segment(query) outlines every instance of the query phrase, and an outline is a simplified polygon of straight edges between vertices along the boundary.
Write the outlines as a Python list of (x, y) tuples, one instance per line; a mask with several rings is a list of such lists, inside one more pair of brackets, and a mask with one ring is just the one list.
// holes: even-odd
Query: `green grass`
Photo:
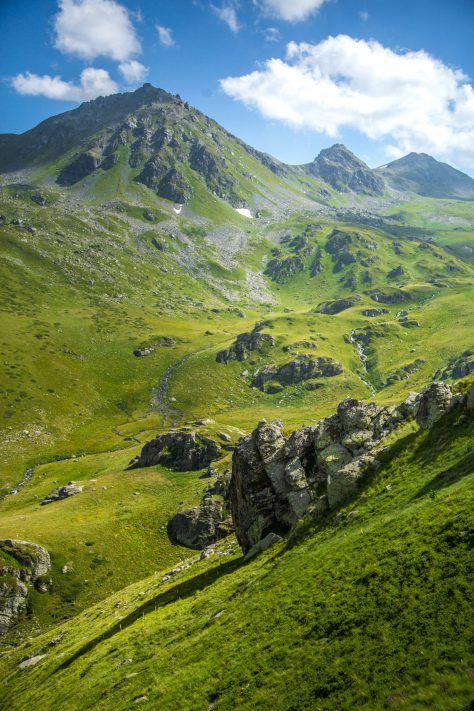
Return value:
[[(467, 709), (473, 686), (470, 671), (473, 661), (470, 644), (471, 562), (468, 531), (472, 508), (472, 424), (457, 410), (428, 433), (406, 428), (384, 456), (383, 466), (358, 501), (346, 507), (338, 524), (333, 515), (319, 523), (307, 518), (294, 533), (286, 546), (278, 546), (248, 564), (238, 556), (201, 562), (164, 584), (160, 573), (128, 588), (16, 650), (4, 654), (0, 662), (3, 673), (2, 698), (13, 709), (40, 708), (129, 708), (137, 697), (143, 697), (144, 708), (215, 708), (385, 709), (399, 703), (410, 709)], [(17, 665), (22, 656), (47, 654), (35, 668), (18, 672)], [(56, 646), (48, 647), (49, 640), (64, 635)]]

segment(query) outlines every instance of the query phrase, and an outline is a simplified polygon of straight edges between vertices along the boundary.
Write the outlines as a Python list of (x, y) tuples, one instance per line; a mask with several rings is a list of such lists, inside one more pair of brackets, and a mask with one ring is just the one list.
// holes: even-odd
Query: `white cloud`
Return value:
[(160, 43), (167, 47), (172, 47), (175, 43), (172, 33), (171, 29), (157, 24), (155, 27), (158, 34)]
[(130, 60), (130, 61), (121, 63), (117, 66), (120, 72), (127, 84), (133, 84), (138, 83), (144, 80), (148, 73), (148, 68), (136, 60)]
[(239, 23), (235, 6), (231, 1), (221, 6), (217, 6), (211, 5), (212, 10), (216, 16), (226, 24), (232, 32), (237, 33), (240, 31), (241, 27), (240, 23)]
[(281, 38), (281, 34), (278, 28), (273, 27), (269, 27), (264, 30), (264, 35), (266, 40), (270, 42), (276, 42), (280, 40)]
[(327, 0), (254, 0), (265, 12), (286, 21), (295, 22), (304, 20), (310, 15), (318, 11)]
[(365, 10), (363, 10), (359, 12), (359, 16), (361, 20), (366, 21), (368, 21), (369, 17), (369, 13)]
[(395, 52), (376, 41), (357, 40), (345, 35), (330, 37), (316, 45), (292, 42), (288, 45), (286, 59), (269, 59), (262, 68), (247, 75), (222, 79), (221, 86), (229, 96), (259, 110), (264, 117), (279, 120), (299, 129), (309, 129), (336, 138), (342, 129), (355, 129), (371, 139), (388, 141), (391, 156), (413, 151), (430, 153), (439, 158), (469, 168), (474, 167), (474, 89), (462, 71), (450, 68), (424, 51)]
[(80, 75), (80, 85), (62, 80), (60, 76), (45, 75), (41, 76), (28, 72), (24, 74), (19, 74), (12, 79), (12, 85), (18, 93), (25, 95), (44, 96), (51, 99), (78, 102), (87, 101), (101, 95), (105, 96), (117, 92), (118, 88), (116, 83), (112, 80), (108, 72), (103, 69), (85, 68)]
[(75, 55), (86, 60), (91, 60), (99, 56), (105, 56), (117, 61), (125, 61), (142, 50), (127, 9), (113, 0), (59, 0), (59, 10), (54, 19), (54, 29), (56, 34), (55, 47), (65, 54)]

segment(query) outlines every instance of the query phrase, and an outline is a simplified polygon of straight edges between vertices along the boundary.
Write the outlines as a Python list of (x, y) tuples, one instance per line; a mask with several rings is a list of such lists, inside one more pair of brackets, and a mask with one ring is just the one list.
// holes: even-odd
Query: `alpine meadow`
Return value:
[(469, 0), (390, 3), (312, 0), (181, 0), (175, 5), (156, 0), (49, 0), (19, 4), (6, 0), (0, 18), (5, 44), (2, 62), (0, 147), (0, 708), (6, 711), (66, 711), (146, 709), (165, 711), (385, 711), (468, 711), (474, 703), (473, 603), (474, 405), (474, 90), (470, 78), (474, 9)]

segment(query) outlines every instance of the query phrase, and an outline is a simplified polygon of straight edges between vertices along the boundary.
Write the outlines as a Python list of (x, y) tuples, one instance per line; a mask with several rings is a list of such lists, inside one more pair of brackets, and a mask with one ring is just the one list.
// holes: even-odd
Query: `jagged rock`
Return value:
[(416, 360), (403, 366), (402, 366), (393, 373), (388, 376), (384, 385), (389, 386), (395, 382), (408, 379), (410, 375), (411, 375), (419, 371), (420, 369), (426, 362), (423, 358), (417, 358)]
[(200, 506), (177, 513), (168, 523), (167, 528), (168, 535), (172, 541), (193, 549), (201, 550), (229, 534), (231, 530), (230, 522), (225, 518), (223, 501), (216, 500), (209, 496), (205, 496)]
[(336, 144), (329, 148), (322, 150), (314, 161), (305, 167), (310, 174), (320, 178), (340, 192), (352, 191), (359, 194), (374, 195), (381, 195), (384, 190), (384, 181), (362, 161), (358, 158), (342, 144)]
[(81, 154), (69, 164), (64, 167), (60, 172), (57, 178), (57, 184), (64, 186), (70, 186), (78, 182), (96, 170), (99, 165), (99, 160), (97, 156), (92, 153), (89, 152)]
[(270, 531), (264, 538), (260, 540), (249, 550), (245, 556), (245, 559), (248, 560), (254, 557), (282, 540), (282, 537)]
[(390, 279), (397, 278), (404, 275), (405, 273), (403, 266), (399, 265), (399, 266), (394, 268), (387, 273), (387, 277)]
[(362, 298), (358, 295), (354, 295), (352, 296), (331, 301), (322, 302), (314, 309), (315, 313), (319, 313), (329, 315), (334, 315), (339, 313), (354, 306)]
[[(315, 378), (332, 377), (339, 375), (344, 371), (342, 365), (331, 358), (322, 357), (312, 358), (304, 353), (294, 360), (280, 366), (271, 365), (266, 366), (255, 373), (252, 382), (252, 386), (265, 390), (265, 384), (272, 380), (276, 380), (283, 386), (293, 385), (309, 379)], [(266, 389), (266, 392), (275, 392), (275, 385), (273, 384)], [(276, 392), (280, 392), (281, 388), (277, 388)]]
[(447, 412), (449, 411), (456, 401), (453, 395), (451, 388), (447, 385), (443, 383), (433, 383), (425, 390), (420, 400), (418, 411), (416, 417), (418, 423), (421, 429), (428, 429)]
[(278, 283), (283, 283), (290, 277), (295, 274), (304, 270), (305, 266), (303, 260), (299, 255), (289, 256), (283, 259), (271, 259), (264, 272), (269, 275), (272, 280)]
[[(0, 540), (0, 635), (5, 634), (25, 607), (28, 595), (28, 585), (35, 584), (39, 592), (46, 592), (49, 588), (45, 577), (51, 567), (51, 562), (49, 554), (42, 546), (34, 543), (10, 539)], [(9, 565), (8, 558), (16, 560), (16, 565)]]
[(211, 462), (222, 456), (222, 450), (218, 443), (212, 439), (194, 432), (176, 430), (172, 430), (166, 433), (159, 435), (144, 446), (139, 456), (130, 463), (131, 468), (146, 467), (159, 464), (173, 468), (180, 471), (198, 470), (208, 466)]
[(41, 505), (45, 505), (65, 499), (78, 494), (83, 491), (83, 487), (77, 485), (73, 482), (69, 482), (69, 484), (53, 489), (48, 496), (41, 501)]
[[(322, 420), (315, 427), (305, 427), (284, 438), (281, 421), (267, 423), (264, 419), (251, 434), (239, 440), (235, 448), (228, 496), (238, 541), (245, 554), (270, 533), (281, 535), (308, 511), (319, 516), (336, 508), (356, 494), (366, 478), (377, 466), (376, 451), (382, 440), (400, 424), (416, 414), (421, 426), (427, 426), (444, 413), (456, 400), (447, 386), (439, 383), (430, 386), (423, 394), (412, 393), (397, 407), (380, 407), (374, 403), (367, 404), (349, 397), (339, 404), (336, 413)], [(474, 391), (470, 396), (474, 402)]]
[(388, 287), (384, 289), (375, 289), (364, 292), (376, 302), (379, 303), (394, 304), (402, 302), (409, 301), (411, 298), (408, 293), (396, 288), (390, 287), (390, 290)]
[(373, 309), (366, 309), (362, 312), (364, 316), (371, 317), (375, 317), (388, 314), (389, 310), (385, 308), (381, 308), (379, 309), (375, 308)]
[(31, 200), (40, 206), (44, 206), (48, 203), (45, 197), (39, 193), (37, 193), (30, 196)]
[(216, 362), (226, 364), (231, 360), (236, 360), (241, 362), (246, 360), (252, 352), (264, 352), (269, 348), (275, 346), (275, 341), (272, 335), (268, 334), (264, 334), (260, 332), (260, 326), (258, 323), (250, 333), (243, 333), (238, 335), (236, 341), (229, 348), (218, 352), (216, 358)]
[(466, 377), (473, 373), (474, 373), (474, 351), (470, 350), (466, 350), (459, 356), (451, 361), (447, 367), (435, 374), (435, 379), (445, 380), (448, 379), (458, 379)]

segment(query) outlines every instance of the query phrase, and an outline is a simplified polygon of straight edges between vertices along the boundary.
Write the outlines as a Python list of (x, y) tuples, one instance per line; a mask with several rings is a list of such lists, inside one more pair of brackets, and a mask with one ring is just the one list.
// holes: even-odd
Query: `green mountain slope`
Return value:
[[(385, 454), (383, 466), (360, 500), (318, 524), (307, 520), (294, 533), (287, 545), (274, 548), (248, 564), (237, 556), (211, 557), (161, 583), (162, 572), (109, 598), (71, 621), (3, 656), (1, 698), (11, 709), (42, 708), (129, 708), (138, 701), (147, 708), (261, 708), (385, 709), (396, 703), (411, 709), (465, 709), (470, 702), (472, 654), (469, 646), (470, 590), (469, 518), (472, 505), (472, 424), (456, 409), (427, 433), (406, 430)], [(32, 669), (18, 670), (18, 664), (23, 657), (43, 655)]]

